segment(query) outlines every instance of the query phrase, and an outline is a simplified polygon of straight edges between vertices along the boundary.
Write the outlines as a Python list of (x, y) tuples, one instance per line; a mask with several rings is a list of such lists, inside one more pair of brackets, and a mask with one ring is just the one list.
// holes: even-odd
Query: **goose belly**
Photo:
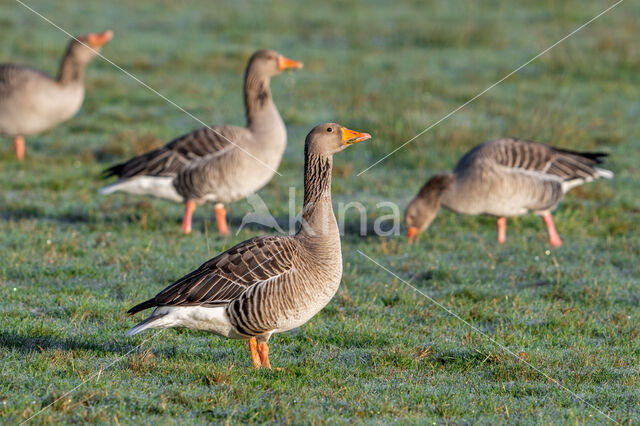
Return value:
[(233, 326), (238, 333), (247, 336), (257, 336), (279, 332), (284, 332), (303, 325), (328, 304), (335, 294), (339, 286), (340, 278), (319, 282), (311, 277), (307, 279), (297, 276), (301, 280), (293, 279), (276, 279), (250, 288), (237, 299), (227, 306), (227, 314)]
[(228, 203), (243, 199), (264, 187), (272, 178), (279, 163), (272, 164), (267, 164), (272, 168), (268, 168), (264, 165), (252, 165), (248, 167), (239, 167), (233, 170), (225, 177), (211, 183), (205, 194), (202, 198), (206, 201)]
[(14, 94), (0, 103), (0, 132), (11, 135), (31, 135), (47, 130), (72, 117), (80, 109), (84, 96), (84, 89), (80, 86), (60, 88), (51, 83), (31, 91), (25, 95)]
[(210, 332), (223, 337), (232, 338), (244, 338), (235, 332), (223, 307), (184, 306), (172, 307), (169, 306), (157, 308), (152, 315), (160, 317), (153, 324), (150, 328), (185, 328)]
[(528, 194), (515, 190), (507, 185), (496, 184), (489, 186), (483, 186), (477, 187), (467, 180), (463, 184), (459, 184), (456, 188), (456, 194), (449, 196), (448, 194), (443, 197), (442, 204), (447, 208), (457, 213), (470, 215), (487, 214), (501, 217), (502, 216), (511, 217), (526, 214), (528, 211), (527, 205), (530, 205), (530, 197)]
[(326, 294), (321, 295), (309, 303), (299, 307), (299, 309), (292, 310), (282, 317), (277, 329), (274, 331), (277, 333), (285, 332), (301, 326), (305, 324), (326, 306), (331, 301), (338, 289), (338, 285), (336, 285), (334, 289), (326, 292)]
[(457, 213), (471, 215), (486, 214), (501, 217), (509, 217), (527, 214), (528, 210), (525, 206), (527, 200), (521, 199), (515, 195), (511, 197), (492, 197), (488, 199), (477, 200), (477, 202), (471, 203), (465, 202), (465, 204), (460, 206), (455, 203), (451, 205), (445, 204), (446, 207)]
[(228, 203), (243, 199), (259, 190), (269, 182), (273, 175), (273, 173), (269, 173), (268, 176), (266, 173), (258, 178), (249, 176), (241, 177), (239, 176), (234, 179), (230, 179), (227, 181), (218, 185), (209, 192), (203, 197), (205, 201)]

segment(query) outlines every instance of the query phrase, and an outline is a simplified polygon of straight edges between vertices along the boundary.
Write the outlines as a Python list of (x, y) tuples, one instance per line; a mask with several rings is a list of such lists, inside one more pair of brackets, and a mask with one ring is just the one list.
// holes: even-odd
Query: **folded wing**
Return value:
[(175, 282), (153, 298), (130, 309), (128, 313), (133, 314), (145, 309), (157, 306), (203, 306), (210, 307), (226, 305), (237, 298), (249, 288), (274, 279), (292, 270), (293, 266), (290, 257), (286, 254), (293, 252), (295, 243), (292, 238), (277, 236), (265, 236), (251, 239), (237, 245), (220, 255), (206, 262), (194, 271)]

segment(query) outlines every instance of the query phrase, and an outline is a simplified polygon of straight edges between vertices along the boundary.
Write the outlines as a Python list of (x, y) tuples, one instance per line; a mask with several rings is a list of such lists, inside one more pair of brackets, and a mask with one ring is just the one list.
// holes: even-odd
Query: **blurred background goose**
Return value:
[(429, 226), (434, 219), (441, 205), (455, 212), (469, 215), (486, 214), (497, 216), (498, 243), (506, 242), (506, 217), (522, 215), (530, 211), (542, 216), (547, 227), (552, 247), (559, 247), (562, 242), (556, 231), (551, 212), (571, 188), (599, 178), (611, 179), (614, 173), (594, 166), (601, 163), (605, 153), (577, 152), (555, 148), (539, 143), (511, 138), (504, 138), (487, 142), (473, 148), (462, 157), (452, 173), (434, 175), (422, 188), (408, 206), (405, 213), (409, 241)]
[(0, 133), (14, 137), (14, 146), (17, 159), (22, 160), (25, 154), (25, 144), (24, 137), (49, 129), (73, 116), (81, 107), (84, 97), (84, 71), (86, 66), (96, 55), (100, 48), (113, 37), (113, 32), (109, 30), (104, 32), (79, 36), (71, 40), (60, 65), (58, 77), (54, 79), (39, 71), (26, 66), (11, 64), (0, 64)]
[(120, 191), (142, 195), (150, 195), (185, 203), (185, 211), (182, 223), (182, 231), (190, 234), (192, 215), (197, 205), (207, 202), (215, 202), (215, 211), (220, 235), (229, 235), (224, 204), (241, 199), (258, 190), (268, 183), (278, 167), (285, 149), (287, 136), (284, 123), (272, 99), (270, 88), (270, 78), (289, 68), (301, 69), (304, 64), (286, 58), (272, 50), (262, 50), (253, 54), (248, 63), (245, 75), (244, 94), (247, 125), (243, 127), (223, 125), (203, 128), (179, 137), (162, 147), (107, 169), (104, 173), (104, 177), (117, 176), (116, 182), (101, 189), (102, 195)]
[(302, 224), (295, 236), (267, 236), (254, 238), (241, 243), (203, 264), (199, 268), (175, 282), (153, 298), (131, 308), (128, 313), (133, 314), (149, 308), (156, 307), (151, 316), (131, 329), (127, 334), (132, 335), (148, 328), (182, 327), (209, 331), (221, 336), (234, 339), (248, 339), (254, 367), (270, 367), (267, 342), (272, 334), (288, 331), (305, 323), (323, 308), (332, 298), (338, 289), (342, 274), (342, 262), (340, 237), (331, 201), (332, 156), (349, 145), (371, 138), (369, 134), (352, 131), (334, 123), (327, 123), (315, 127), (308, 135), (305, 142), (304, 197)]

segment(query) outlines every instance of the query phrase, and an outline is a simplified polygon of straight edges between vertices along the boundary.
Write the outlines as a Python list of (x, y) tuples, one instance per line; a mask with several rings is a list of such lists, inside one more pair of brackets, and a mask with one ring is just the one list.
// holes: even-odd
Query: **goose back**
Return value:
[(609, 177), (610, 172), (596, 167), (607, 154), (601, 153), (584, 153), (558, 149), (540, 143), (512, 138), (502, 138), (479, 145), (463, 156), (454, 169), (456, 179), (450, 191), (445, 191), (442, 201), (443, 205), (461, 213), (472, 214), (486, 213), (498, 216), (510, 216), (524, 214), (529, 211), (540, 212), (547, 211), (554, 208), (566, 192), (572, 187), (599, 177)]

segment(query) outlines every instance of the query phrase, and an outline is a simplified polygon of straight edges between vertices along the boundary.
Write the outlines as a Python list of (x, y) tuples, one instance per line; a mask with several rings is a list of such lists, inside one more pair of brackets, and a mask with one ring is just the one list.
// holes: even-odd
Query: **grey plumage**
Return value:
[(461, 158), (452, 173), (437, 175), (425, 184), (415, 199), (409, 204), (405, 216), (408, 227), (414, 229), (413, 233), (422, 231), (427, 228), (434, 218), (440, 205), (461, 214), (488, 214), (500, 217), (516, 216), (531, 212), (543, 215), (549, 214), (571, 188), (598, 178), (613, 178), (613, 172), (596, 167), (607, 154), (563, 150), (535, 142), (510, 138), (503, 138), (484, 143), (473, 148)]
[(126, 162), (112, 166), (104, 171), (104, 177), (117, 176), (118, 181), (99, 190), (103, 194), (120, 191), (141, 195), (149, 195), (186, 203), (183, 230), (188, 233), (191, 229), (191, 215), (196, 204), (211, 202), (217, 203), (221, 216), (217, 216), (220, 234), (228, 234), (223, 204), (244, 198), (260, 189), (270, 181), (278, 167), (286, 146), (286, 128), (272, 98), (270, 88), (270, 78), (280, 73), (287, 68), (301, 68), (302, 64), (285, 58), (271, 50), (263, 50), (255, 53), (249, 60), (245, 74), (244, 95), (247, 127), (225, 126), (206, 127), (184, 135), (155, 150), (133, 158)]
[[(341, 135), (342, 127), (333, 123), (316, 126), (307, 137), (305, 149), (303, 224), (295, 236), (267, 236), (254, 238), (241, 243), (203, 264), (199, 268), (175, 282), (153, 298), (131, 308), (128, 313), (133, 314), (145, 309), (157, 307), (151, 317), (131, 330), (133, 334), (146, 328), (181, 326), (191, 328), (207, 329), (225, 337), (246, 339), (255, 338), (261, 343), (266, 343), (272, 333), (285, 331), (303, 324), (329, 302), (338, 288), (342, 272), (342, 261), (339, 232), (331, 203), (331, 184), (332, 154), (346, 148)], [(367, 139), (370, 135), (360, 134), (361, 140)]]
[(12, 64), (0, 64), (0, 132), (12, 136), (24, 136), (44, 131), (73, 116), (81, 106), (84, 96), (84, 71), (86, 66), (93, 58), (97, 50), (112, 37), (112, 33), (108, 31), (103, 33), (80, 36), (70, 41), (60, 65), (58, 77), (54, 79), (46, 74), (27, 66)]
[[(238, 200), (258, 190), (270, 180), (278, 166), (286, 145), (286, 129), (272, 98), (269, 84), (271, 77), (282, 71), (276, 67), (277, 53), (268, 50), (256, 52), (249, 61), (245, 75), (244, 93), (247, 123), (246, 127), (226, 126), (214, 126), (197, 130), (184, 135), (153, 151), (133, 158), (126, 162), (112, 166), (103, 173), (105, 177), (116, 176), (120, 179), (114, 184), (102, 189), (103, 194), (118, 191), (140, 193), (124, 184), (138, 177), (172, 177), (170, 182), (182, 201), (191, 200), (200, 203), (208, 201), (225, 203)], [(151, 189), (146, 192), (150, 195), (163, 196), (162, 192)]]

